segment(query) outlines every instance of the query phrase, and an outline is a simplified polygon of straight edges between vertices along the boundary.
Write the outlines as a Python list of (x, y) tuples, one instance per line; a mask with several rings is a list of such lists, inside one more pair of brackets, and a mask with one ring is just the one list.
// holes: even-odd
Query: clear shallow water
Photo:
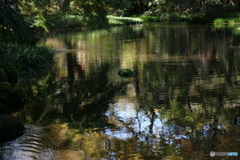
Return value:
[[(240, 152), (239, 125), (240, 110), (239, 81), (240, 53), (238, 47), (239, 43), (238, 36), (227, 30), (216, 30), (212, 31), (211, 26), (191, 26), (177, 25), (161, 25), (125, 27), (114, 27), (111, 32), (101, 30), (66, 33), (54, 33), (43, 41), (42, 43), (59, 51), (56, 56), (56, 63), (48, 75), (33, 85), (35, 97), (29, 100), (23, 111), (15, 114), (27, 124), (27, 131), (23, 136), (13, 141), (1, 145), (0, 154), (4, 159), (97, 159), (210, 159), (210, 151), (221, 152)], [(132, 78), (122, 78), (117, 75), (118, 71), (125, 68), (130, 69), (136, 73)], [(237, 159), (240, 157), (222, 157), (226, 159)], [(218, 156), (211, 159), (218, 159)]]

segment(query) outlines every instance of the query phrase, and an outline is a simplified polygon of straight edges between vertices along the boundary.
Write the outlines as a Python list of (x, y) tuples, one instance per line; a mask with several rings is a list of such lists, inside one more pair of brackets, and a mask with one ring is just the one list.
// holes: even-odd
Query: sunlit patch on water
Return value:
[(172, 125), (164, 125), (164, 123), (163, 122), (167, 119), (161, 119), (161, 115), (159, 113), (155, 112), (150, 114), (139, 108), (139, 107), (138, 103), (130, 100), (131, 99), (125, 98), (121, 98), (123, 99), (119, 99), (116, 103), (112, 104), (109, 105), (109, 109), (106, 113), (106, 114), (109, 118), (117, 127), (117, 129), (108, 129), (104, 130), (104, 134), (105, 134), (112, 137), (124, 140), (134, 138), (137, 134), (138, 138), (138, 141), (146, 141), (146, 137), (141, 135), (148, 135), (148, 134), (157, 138), (164, 137), (162, 138), (169, 139), (170, 136), (172, 138), (170, 139), (174, 139), (191, 138), (187, 135), (181, 134), (180, 129), (181, 128), (175, 125), (171, 126)]

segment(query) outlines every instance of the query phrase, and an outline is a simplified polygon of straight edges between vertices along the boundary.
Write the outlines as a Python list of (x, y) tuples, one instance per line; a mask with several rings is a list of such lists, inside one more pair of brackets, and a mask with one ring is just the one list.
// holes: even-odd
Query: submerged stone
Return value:
[(119, 76), (124, 77), (130, 77), (134, 76), (134, 72), (129, 69), (121, 69), (118, 73)]
[(4, 141), (15, 138), (22, 135), (24, 133), (25, 129), (25, 127), (23, 123), (17, 118), (10, 115), (4, 114), (2, 115), (0, 115), (0, 141)]

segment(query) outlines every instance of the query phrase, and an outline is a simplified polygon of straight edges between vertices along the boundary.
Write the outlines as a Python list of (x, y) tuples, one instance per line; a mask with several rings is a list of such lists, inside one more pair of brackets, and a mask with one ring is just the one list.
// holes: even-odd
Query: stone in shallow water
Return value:
[(130, 77), (134, 76), (134, 72), (129, 69), (121, 69), (118, 73), (119, 76), (124, 77)]
[(14, 138), (23, 134), (25, 130), (25, 127), (21, 121), (17, 118), (10, 115), (4, 114), (2, 115), (0, 115), (0, 141), (4, 141), (9, 139)]

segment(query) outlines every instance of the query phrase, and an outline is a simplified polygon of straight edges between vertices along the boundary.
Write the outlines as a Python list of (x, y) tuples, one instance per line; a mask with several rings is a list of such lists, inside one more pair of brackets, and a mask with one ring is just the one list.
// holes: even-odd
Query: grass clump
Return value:
[(5, 44), (1, 47), (1, 51), (0, 57), (2, 61), (0, 65), (0, 69), (5, 70), (12, 69), (10, 70), (15, 70), (19, 77), (21, 75), (27, 76), (30, 76), (40, 72), (41, 71), (45, 70), (50, 66), (53, 61), (54, 51), (46, 48), (44, 47), (35, 46), (31, 46), (16, 44)]

